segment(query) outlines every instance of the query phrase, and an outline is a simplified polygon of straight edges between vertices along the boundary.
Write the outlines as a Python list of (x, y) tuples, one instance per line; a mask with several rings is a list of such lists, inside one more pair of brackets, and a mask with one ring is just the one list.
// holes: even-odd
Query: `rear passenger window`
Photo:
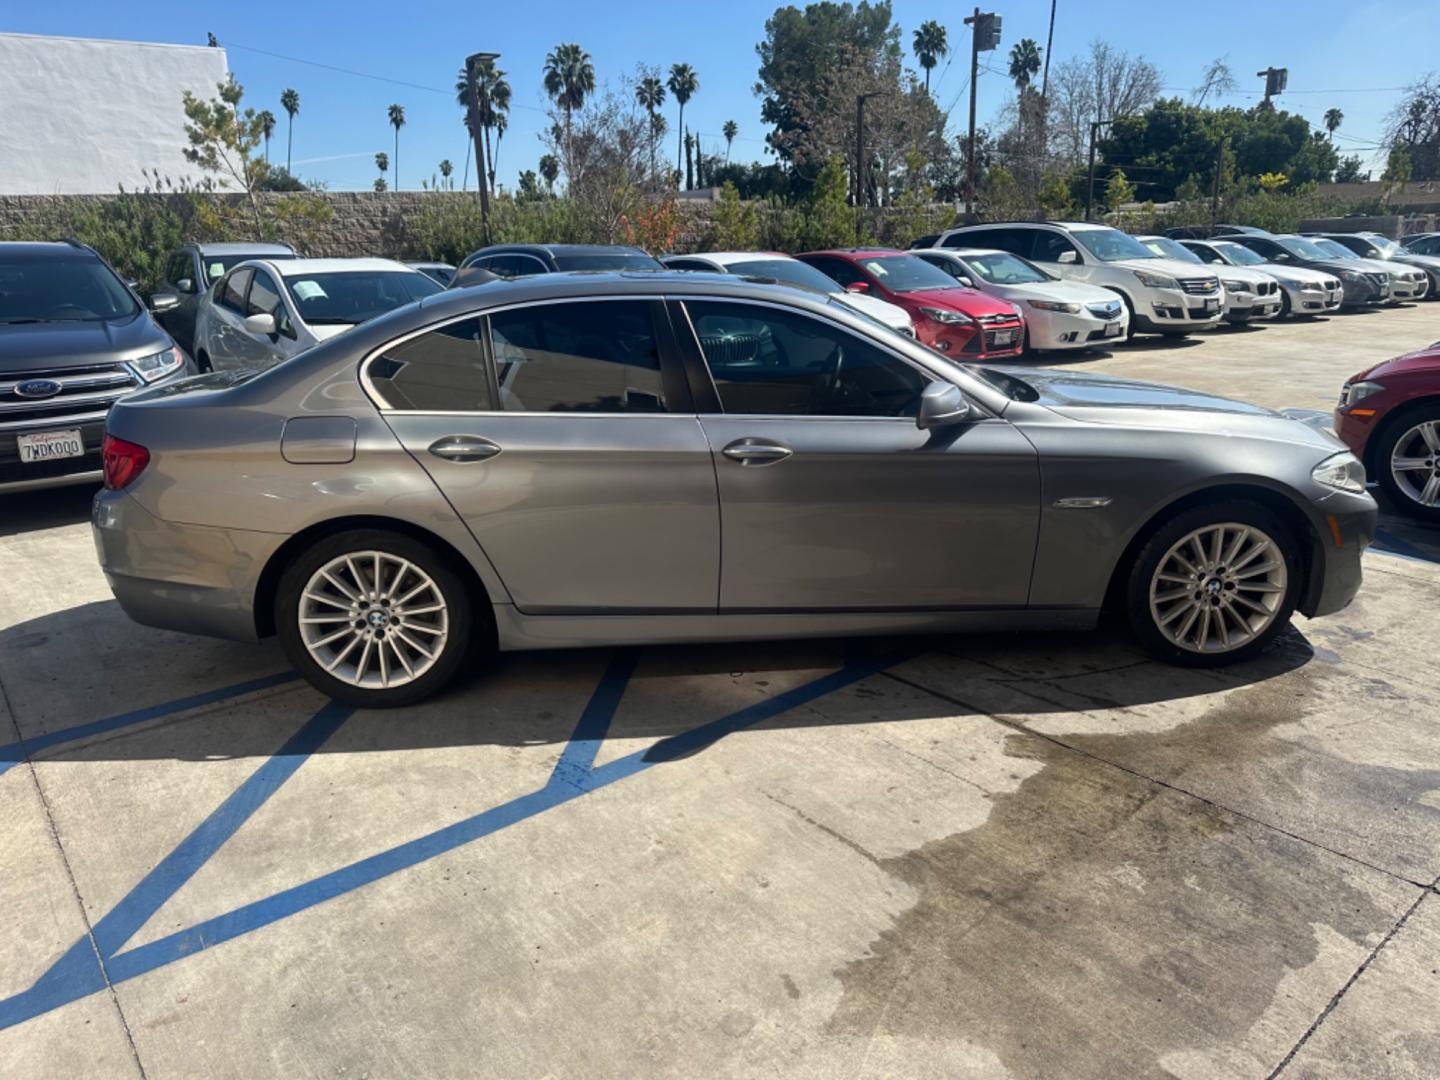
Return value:
[(278, 291), (269, 275), (263, 271), (257, 271), (250, 289), (246, 311), (246, 315), (265, 314), (275, 314), (280, 302)]
[(535, 305), (490, 315), (490, 329), (502, 409), (520, 412), (665, 412), (658, 346), (649, 301), (598, 301)]
[(243, 315), (245, 311), (245, 297), (252, 275), (253, 271), (249, 268), (235, 271), (225, 278), (220, 299), (221, 305)]
[(386, 350), (369, 365), (368, 373), (372, 384), (389, 406), (393, 409), (444, 412), (492, 411), (495, 407), (489, 379), (484, 362), (480, 319), (470, 318), (421, 335)]
[(1061, 234), (1046, 231), (1039, 234), (1036, 239), (1034, 261), (1041, 262), (1058, 262), (1060, 255), (1066, 252), (1076, 252), (1077, 250), (1067, 237)]

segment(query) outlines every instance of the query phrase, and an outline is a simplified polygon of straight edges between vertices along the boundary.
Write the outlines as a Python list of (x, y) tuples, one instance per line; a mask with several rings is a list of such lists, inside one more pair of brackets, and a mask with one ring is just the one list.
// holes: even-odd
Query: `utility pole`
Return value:
[(1211, 222), (1212, 229), (1218, 219), (1219, 202), (1221, 186), (1221, 177), (1227, 140), (1227, 136), (1222, 135), (1218, 147), (1212, 191)]
[(857, 247), (861, 240), (863, 224), (863, 210), (868, 204), (868, 190), (867, 186), (868, 158), (865, 148), (865, 103), (867, 99), (884, 95), (885, 91), (874, 91), (857, 95), (856, 146), (855, 168), (854, 172), (856, 220), (855, 236)]
[(1256, 73), (1256, 76), (1266, 80), (1266, 87), (1261, 107), (1267, 109), (1273, 108), (1271, 98), (1284, 92), (1288, 83), (1288, 68), (1276, 68), (1272, 66), (1262, 71)]
[(1098, 132), (1101, 127), (1109, 125), (1113, 121), (1105, 120), (1090, 123), (1087, 193), (1085, 204), (1084, 221), (1088, 222), (1092, 220), (1092, 212), (1095, 176), (1095, 164), (1096, 144)]
[(999, 46), (1002, 20), (998, 14), (981, 12), (977, 6), (972, 15), (962, 21), (972, 29), (972, 48), (971, 53), (969, 119), (966, 160), (966, 221), (972, 223), (977, 219), (975, 213), (977, 178), (975, 147), (976, 123), (976, 106), (978, 71), (978, 54), (983, 51), (991, 51)]
[(467, 56), (465, 63), (467, 90), (467, 107), (470, 132), (474, 143), (481, 208), (483, 241), (486, 246), (490, 244), (488, 172), (480, 115), (478, 84), (479, 69), (484, 62), (499, 59), (499, 53), (481, 52)]

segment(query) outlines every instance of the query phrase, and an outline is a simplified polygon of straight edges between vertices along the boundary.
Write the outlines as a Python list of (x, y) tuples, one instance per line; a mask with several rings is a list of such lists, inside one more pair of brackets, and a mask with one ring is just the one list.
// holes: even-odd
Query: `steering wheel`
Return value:
[(844, 363), (844, 346), (837, 343), (829, 359), (834, 360), (829, 372), (826, 387), (827, 394), (832, 396), (839, 395), (841, 388), (841, 379)]

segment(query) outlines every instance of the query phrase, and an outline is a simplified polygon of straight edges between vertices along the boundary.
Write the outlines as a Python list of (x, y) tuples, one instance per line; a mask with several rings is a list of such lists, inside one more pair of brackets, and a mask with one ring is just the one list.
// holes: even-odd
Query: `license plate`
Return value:
[(1018, 331), (1014, 330), (1002, 330), (995, 331), (993, 339), (995, 347), (1003, 347), (1013, 345), (1017, 338)]
[(1219, 302), (1218, 298), (1208, 298), (1205, 302), (1205, 311), (1210, 312), (1214, 312), (1219, 310)]
[(18, 435), (17, 443), (21, 463), (35, 463), (58, 459), (80, 457), (86, 452), (80, 430), (76, 429), (23, 435)]
[(1106, 338), (1121, 336), (1124, 328), (1120, 322), (1115, 322), (1106, 325), (1103, 330), (1103, 336)]

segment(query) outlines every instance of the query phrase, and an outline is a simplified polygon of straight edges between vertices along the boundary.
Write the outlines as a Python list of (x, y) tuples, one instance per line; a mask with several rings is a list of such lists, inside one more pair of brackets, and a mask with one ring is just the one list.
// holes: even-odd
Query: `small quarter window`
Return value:
[(495, 406), (483, 354), (480, 319), (470, 318), (423, 334), (388, 349), (370, 363), (368, 373), (372, 384), (390, 408), (402, 410), (449, 412), (492, 411)]

